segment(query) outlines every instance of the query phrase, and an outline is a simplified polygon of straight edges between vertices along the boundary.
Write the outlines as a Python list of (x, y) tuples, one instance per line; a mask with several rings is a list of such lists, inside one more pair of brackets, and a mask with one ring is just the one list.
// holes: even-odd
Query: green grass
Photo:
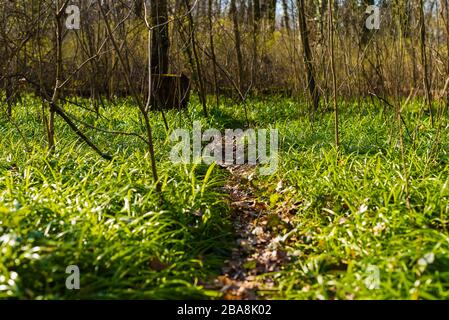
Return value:
[[(260, 197), (266, 201), (276, 199), (275, 211), (284, 212), (289, 209), (294, 222), (281, 233), (282, 241), (280, 247), (291, 256), (291, 261), (283, 271), (276, 275), (278, 292), (267, 297), (298, 299), (447, 299), (449, 295), (449, 236), (447, 230), (449, 223), (449, 167), (447, 163), (449, 134), (446, 118), (442, 120), (441, 148), (435, 148), (436, 129), (431, 128), (427, 119), (421, 124), (415, 143), (405, 134), (405, 161), (409, 181), (411, 209), (406, 208), (405, 181), (397, 130), (392, 112), (385, 114), (380, 110), (367, 104), (362, 107), (355, 105), (346, 105), (341, 116), (341, 131), (342, 147), (338, 154), (332, 145), (333, 137), (332, 113), (319, 118), (312, 129), (307, 119), (292, 118), (285, 110), (277, 113), (284, 116), (277, 123), (282, 141), (282, 153), (279, 170), (275, 176), (265, 178), (261, 177), (254, 184), (263, 185)], [(380, 284), (378, 289), (369, 288), (366, 282), (373, 266), (379, 269)], [(418, 114), (406, 111), (404, 116), (411, 132), (419, 123)], [(253, 116), (260, 126), (268, 126), (267, 117), (273, 110), (263, 110)], [(281, 192), (275, 190), (280, 180), (283, 185)], [(276, 110), (282, 109), (275, 104)]]
[[(164, 146), (168, 148), (163, 127), (157, 126), (159, 168), (162, 184), (162, 194), (156, 193), (151, 173), (149, 157), (143, 144), (137, 139), (120, 136), (114, 138), (89, 131), (91, 136), (100, 147), (114, 153), (114, 160), (110, 162), (102, 160), (79, 141), (68, 128), (58, 121), (58, 138), (57, 153), (50, 157), (46, 153), (42, 129), (30, 107), (18, 110), (19, 114), (16, 119), (32, 147), (30, 153), (25, 152), (22, 141), (13, 126), (1, 119), (0, 166), (0, 298), (12, 297), (38, 299), (73, 298), (207, 298), (207, 292), (198, 284), (219, 272), (232, 241), (227, 208), (219, 193), (225, 177), (217, 168), (213, 168), (214, 175), (206, 178), (207, 166), (173, 166), (167, 158), (163, 159)], [(138, 117), (133, 107), (125, 103), (104, 112), (111, 121), (90, 119), (101, 127), (112, 123), (116, 129), (139, 132)], [(70, 291), (65, 288), (66, 268), (70, 265), (77, 265), (81, 272), (81, 291)], [(172, 116), (172, 126), (180, 118)], [(30, 100), (27, 105), (36, 108)]]
[[(234, 244), (227, 203), (220, 188), (226, 181), (225, 171), (213, 166), (211, 176), (206, 175), (208, 167), (203, 165), (175, 166), (167, 159), (171, 145), (160, 115), (153, 115), (158, 165), (162, 183), (162, 193), (157, 195), (151, 176), (149, 157), (144, 144), (134, 137), (109, 135), (83, 128), (101, 149), (114, 155), (112, 162), (102, 160), (86, 146), (59, 119), (57, 123), (57, 152), (52, 156), (47, 155), (42, 125), (37, 117), (39, 102), (30, 98), (16, 109), (15, 119), (32, 150), (27, 150), (15, 127), (0, 117), (0, 298), (58, 299), (97, 298), (211, 298), (217, 294), (204, 289), (202, 284), (217, 275)], [(249, 118), (254, 127), (279, 129), (280, 157), (278, 172), (270, 177), (257, 176), (252, 182), (259, 190), (257, 196), (279, 214), (291, 217), (291, 222), (279, 228), (279, 249), (287, 253), (291, 259), (281, 272), (265, 275), (275, 279), (275, 290), (264, 293), (266, 298), (307, 299), (447, 299), (449, 295), (449, 185), (449, 131), (447, 119), (443, 119), (439, 149), (435, 143), (436, 131), (425, 118), (421, 124), (416, 103), (404, 111), (404, 118), (411, 135), (404, 133), (406, 171), (409, 176), (411, 210), (407, 209), (404, 172), (393, 111), (374, 106), (370, 102), (342, 104), (341, 125), (342, 148), (337, 152), (333, 145), (333, 116), (329, 113), (318, 115), (312, 126), (302, 104), (290, 99), (273, 98), (248, 102)], [(200, 120), (205, 127), (228, 128), (244, 127), (244, 108), (227, 104), (213, 110), (209, 119), (202, 118), (200, 105), (195, 100), (187, 112), (180, 115), (173, 112), (166, 114), (171, 128), (191, 128), (193, 120)], [(72, 106), (66, 108), (85, 121), (107, 129), (143, 133), (136, 108), (129, 102), (123, 101), (102, 111), (103, 117), (98, 118)], [(65, 267), (76, 264), (81, 269), (81, 291), (70, 291), (65, 288)], [(379, 289), (367, 288), (368, 271), (374, 266), (381, 272)]]

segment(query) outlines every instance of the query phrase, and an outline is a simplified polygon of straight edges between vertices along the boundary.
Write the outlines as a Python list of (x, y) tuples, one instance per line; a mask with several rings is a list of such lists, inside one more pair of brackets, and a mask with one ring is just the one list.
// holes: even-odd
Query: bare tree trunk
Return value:
[(253, 87), (258, 88), (258, 79), (256, 71), (258, 67), (258, 39), (260, 31), (260, 21), (261, 17), (260, 4), (260, 0), (253, 0), (252, 7), (252, 20), (253, 25), (252, 40), (252, 51), (251, 74), (251, 83)]
[(190, 4), (189, 0), (184, 0), (184, 4), (186, 8), (187, 12), (187, 16), (189, 21), (189, 31), (190, 41), (192, 49), (195, 65), (196, 71), (198, 76), (199, 92), (200, 101), (202, 105), (203, 109), (204, 116), (206, 117), (208, 116), (206, 95), (204, 81), (202, 73), (202, 69), (197, 50), (196, 41), (195, 31), (195, 27), (192, 12), (192, 8)]
[(282, 0), (283, 14), (283, 23), (288, 35), (290, 34), (290, 19), (288, 9), (288, 5), (287, 0)]
[(167, 0), (156, 0), (151, 2), (151, 22), (153, 27), (152, 44), (152, 50), (151, 55), (152, 63), (152, 74), (164, 74), (168, 73), (169, 67), (169, 52), (170, 44), (168, 30), (168, 7)]
[(208, 0), (208, 9), (209, 31), (209, 37), (211, 54), (211, 58), (213, 66), (214, 87), (214, 91), (216, 99), (216, 105), (218, 108), (219, 104), (219, 90), (218, 79), (216, 63), (216, 59), (214, 42), (214, 38), (213, 34), (214, 30), (213, 25), (213, 17), (212, 4), (212, 0)]
[[(105, 12), (100, 2), (98, 2), (98, 7), (100, 11), (104, 21), (108, 35), (121, 64), (124, 70), (124, 76), (128, 87), (131, 92), (134, 99), (138, 106), (140, 111), (144, 118), (145, 127), (147, 135), (147, 143), (149, 154), (150, 154), (152, 171), (154, 181), (156, 184), (156, 191), (161, 191), (161, 187), (158, 176), (155, 156), (154, 143), (152, 129), (151, 125), (149, 120), (148, 111), (136, 91), (130, 79), (130, 72), (126, 63), (122, 55), (119, 47), (113, 35), (109, 21)], [(166, 0), (159, 0), (163, 2)], [(167, 65), (168, 65), (168, 60), (166, 61)]]
[[(447, 65), (446, 76), (449, 80), (449, 0), (442, 0), (442, 1), (444, 8), (444, 20), (446, 32), (446, 40), (447, 56), (447, 62), (446, 60)], [(449, 107), (449, 90), (447, 90), (446, 93), (446, 109), (448, 109)]]
[[(95, 49), (96, 43), (96, 39), (99, 39), (99, 37), (96, 38), (94, 32), (94, 26), (92, 26), (92, 19), (90, 13), (85, 16), (85, 18), (81, 20), (82, 28), (84, 37), (82, 36), (77, 37), (78, 42), (81, 47), (86, 60), (95, 55), (97, 50)], [(98, 71), (99, 59), (98, 58), (94, 59), (91, 59), (89, 64), (90, 68), (90, 72), (88, 76), (90, 97), (90, 101), (91, 105), (95, 111), (98, 118), (99, 115), (99, 90), (97, 80), (97, 75), (101, 73)]]
[(425, 24), (424, 5), (424, 0), (420, 0), (420, 17), (419, 21), (420, 27), (420, 40), (421, 58), (421, 62), (423, 69), (423, 79), (425, 95), (425, 101), (426, 105), (429, 110), (430, 117), (432, 128), (433, 126), (432, 98), (431, 93), (429, 76), (428, 72), (428, 68), (426, 48), (426, 28)]
[[(370, 36), (370, 30), (366, 28), (365, 21), (365, 20), (367, 17), (367, 15), (363, 16), (361, 17), (363, 17), (362, 22), (362, 32), (360, 44), (362, 45), (366, 45), (369, 40)], [(362, 5), (362, 9), (365, 10), (365, 8), (371, 5), (373, 5), (375, 4), (375, 0), (363, 0)]]
[(302, 43), (303, 49), (303, 55), (306, 71), (307, 84), (310, 94), (313, 109), (311, 110), (314, 112), (318, 111), (320, 98), (317, 88), (314, 73), (312, 61), (313, 61), (312, 53), (310, 48), (308, 31), (305, 13), (305, 9), (304, 0), (298, 0), (298, 15), (299, 25)]
[(268, 2), (267, 7), (267, 18), (269, 25), (269, 29), (270, 33), (273, 33), (275, 31), (276, 21), (276, 14), (277, 0), (265, 0)]
[(241, 45), (241, 38), (239, 28), (238, 15), (237, 13), (236, 0), (231, 0), (230, 6), (230, 12), (233, 22), (233, 28), (235, 40), (235, 47), (237, 59), (238, 69), (238, 77), (239, 81), (238, 84), (240, 92), (244, 92), (243, 88), (244, 82), (243, 56), (242, 54)]
[(334, 46), (334, 40), (333, 17), (333, 4), (334, 0), (329, 0), (329, 39), (330, 57), (332, 77), (333, 87), (333, 96), (335, 124), (335, 144), (338, 150), (340, 144), (339, 137), (339, 114), (337, 98), (337, 84), (335, 67)]
[(56, 0), (55, 15), (56, 31), (55, 35), (56, 55), (56, 78), (53, 93), (51, 100), (50, 107), (50, 114), (47, 126), (48, 145), (49, 151), (54, 151), (55, 147), (55, 110), (54, 106), (58, 103), (60, 91), (60, 85), (62, 82), (63, 65), (62, 64), (62, 43), (63, 21), (63, 16), (66, 6), (67, 2), (63, 2), (60, 0)]
[(318, 10), (318, 16), (319, 32), (320, 36), (319, 37), (320, 41), (324, 39), (325, 35), (325, 29), (324, 31), (325, 22), (325, 18), (327, 10), (328, 5), (327, 4), (327, 0), (320, 0), (317, 10)]

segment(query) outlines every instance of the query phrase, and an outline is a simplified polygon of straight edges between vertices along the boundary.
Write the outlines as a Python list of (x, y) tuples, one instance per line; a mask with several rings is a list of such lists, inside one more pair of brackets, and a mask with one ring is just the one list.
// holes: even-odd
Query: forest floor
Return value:
[[(102, 109), (100, 117), (74, 105), (67, 104), (63, 107), (76, 119), (105, 130), (97, 131), (76, 122), (101, 150), (114, 156), (112, 161), (103, 160), (77, 137), (59, 117), (56, 122), (57, 151), (48, 154), (40, 115), (41, 101), (28, 97), (14, 109), (13, 121), (0, 117), (0, 298), (43, 299), (274, 299), (448, 299), (449, 292), (449, 117), (443, 115), (434, 126), (420, 111), (419, 100), (403, 106), (403, 151), (394, 111), (369, 101), (356, 103), (341, 102), (341, 148), (337, 151), (334, 146), (333, 114), (321, 113), (311, 124), (305, 105), (292, 99), (283, 98), (253, 99), (246, 104), (248, 117), (252, 128), (277, 129), (279, 133), (278, 168), (272, 175), (259, 175), (257, 167), (195, 164), (174, 165), (168, 157), (173, 144), (170, 140), (171, 130), (178, 128), (192, 129), (193, 121), (199, 121), (204, 128), (228, 129), (245, 128), (245, 109), (228, 101), (217, 107), (210, 106), (210, 117), (203, 118), (200, 104), (194, 100), (186, 113), (167, 112), (168, 132), (158, 113), (151, 114), (161, 192), (157, 192), (150, 168), (151, 162), (145, 144), (134, 136), (109, 134), (104, 131), (123, 131), (144, 134), (137, 108), (129, 101), (117, 101)], [(67, 266), (78, 266), (80, 271), (80, 290), (69, 290), (66, 286)]]
[[(230, 175), (223, 189), (225, 193), (229, 195), (229, 202), (233, 227), (235, 231), (236, 245), (232, 250), (230, 259), (226, 261), (222, 273), (214, 282), (212, 288), (218, 288), (223, 294), (222, 298), (227, 300), (246, 299), (258, 299), (263, 298), (263, 293), (274, 289), (274, 282), (269, 275), (280, 270), (281, 266), (287, 261), (287, 255), (279, 248), (278, 237), (271, 227), (272, 219), (280, 219), (271, 209), (257, 198), (256, 192), (257, 186), (251, 184), (251, 178), (256, 172), (255, 166), (242, 165), (240, 166), (227, 166)], [(283, 221), (288, 223), (288, 217), (284, 217)]]

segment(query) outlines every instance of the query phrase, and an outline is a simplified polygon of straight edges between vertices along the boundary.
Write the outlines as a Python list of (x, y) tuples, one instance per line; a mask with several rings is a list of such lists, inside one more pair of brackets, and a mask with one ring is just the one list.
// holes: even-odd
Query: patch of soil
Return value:
[(230, 258), (222, 269), (222, 275), (217, 278), (210, 287), (219, 290), (223, 293), (222, 299), (234, 300), (249, 299), (247, 300), (263, 299), (260, 292), (273, 290), (274, 281), (269, 273), (281, 270), (283, 264), (288, 260), (288, 256), (280, 249), (277, 225), (283, 224), (283, 219), (269, 208), (267, 204), (260, 202), (255, 195), (255, 189), (251, 183), (251, 179), (255, 171), (255, 167), (246, 165), (225, 166), (231, 175), (223, 190), (229, 197), (232, 218), (236, 236), (236, 246), (233, 250)]

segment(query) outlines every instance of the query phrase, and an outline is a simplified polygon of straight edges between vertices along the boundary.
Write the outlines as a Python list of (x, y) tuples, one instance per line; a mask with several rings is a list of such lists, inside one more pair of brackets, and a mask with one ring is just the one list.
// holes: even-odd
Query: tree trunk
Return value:
[[(156, 191), (159, 192), (161, 191), (161, 185), (159, 181), (155, 156), (154, 142), (153, 137), (152, 127), (149, 120), (148, 111), (142, 100), (138, 94), (133, 84), (130, 79), (130, 71), (122, 55), (121, 56), (121, 51), (115, 39), (109, 22), (106, 14), (100, 2), (98, 2), (98, 7), (100, 11), (105, 24), (106, 30), (113, 47), (124, 70), (124, 75), (126, 83), (140, 111), (144, 118), (145, 127), (147, 135), (147, 145), (151, 160), (151, 165), (154, 182), (156, 183)], [(168, 68), (168, 51), (167, 53), (167, 59), (166, 64)], [(159, 0), (163, 2), (166, 4), (166, 0)], [(152, 55), (150, 59), (154, 58)], [(154, 18), (154, 13), (152, 13), (152, 14)], [(149, 76), (151, 77), (151, 71)]]
[(298, 0), (298, 15), (299, 25), (302, 43), (303, 49), (303, 55), (306, 71), (307, 86), (308, 86), (312, 104), (312, 111), (314, 112), (318, 111), (320, 98), (316, 85), (312, 61), (313, 61), (312, 53), (310, 48), (308, 31), (305, 13), (305, 9), (304, 0)]
[[(368, 29), (365, 24), (366, 19), (368, 16), (366, 13), (363, 17), (363, 20), (361, 21), (362, 25), (362, 29), (361, 44), (364, 45), (368, 43), (370, 36), (371, 30)], [(362, 8), (364, 12), (368, 6), (376, 4), (375, 3), (375, 0), (364, 0), (362, 3)]]
[(338, 150), (340, 144), (339, 139), (339, 113), (337, 99), (337, 89), (336, 76), (334, 56), (334, 40), (333, 17), (333, 0), (329, 0), (329, 39), (330, 57), (333, 87), (333, 98), (334, 106), (335, 128), (335, 144)]
[(169, 47), (170, 49), (168, 18), (168, 7), (167, 0), (156, 0), (151, 2), (151, 22), (153, 27), (151, 59), (152, 71), (153, 74), (164, 74), (168, 73), (169, 67)]
[(237, 13), (236, 0), (231, 0), (230, 6), (230, 12), (233, 22), (233, 28), (235, 40), (235, 47), (237, 59), (238, 71), (238, 78), (239, 80), (238, 85), (240, 92), (243, 92), (244, 80), (243, 57), (241, 47), (241, 38), (239, 28), (238, 15)]
[(290, 34), (290, 19), (288, 9), (288, 5), (287, 0), (282, 0), (283, 14), (283, 21), (284, 27), (286, 30), (287, 34)]
[(260, 4), (260, 0), (253, 0), (252, 17), (253, 28), (252, 37), (252, 51), (251, 74), (251, 80), (253, 88), (258, 88), (258, 79), (257, 75), (258, 63), (258, 38), (260, 31), (260, 21), (261, 17)]
[(204, 79), (203, 79), (201, 63), (198, 55), (196, 41), (195, 31), (195, 27), (193, 18), (192, 11), (189, 0), (184, 0), (184, 4), (186, 8), (187, 12), (187, 16), (189, 21), (189, 31), (190, 41), (192, 49), (196, 72), (197, 72), (199, 88), (199, 95), (200, 101), (203, 107), (203, 113), (206, 118), (208, 114), (207, 109), (206, 93), (205, 90)]
[(216, 63), (216, 59), (214, 42), (214, 38), (213, 34), (214, 30), (213, 25), (213, 15), (212, 4), (212, 0), (208, 0), (208, 9), (209, 31), (209, 37), (211, 54), (211, 58), (213, 66), (214, 89), (214, 91), (216, 99), (216, 105), (218, 108), (219, 104), (219, 93), (218, 80)]
[(432, 100), (428, 70), (427, 56), (426, 47), (426, 28), (425, 24), (424, 5), (424, 0), (420, 0), (420, 17), (419, 21), (420, 27), (420, 40), (421, 58), (421, 62), (423, 70), (423, 80), (425, 96), (425, 100), (426, 106), (429, 110), (431, 123), (433, 128), (433, 118), (432, 105)]
[[(449, 0), (443, 0), (444, 12), (445, 16), (444, 20), (446, 32), (446, 41), (447, 55), (447, 59), (446, 64), (447, 62), (447, 68), (446, 75), (449, 80)], [(446, 109), (448, 109), (449, 107), (449, 90), (447, 90), (446, 93)]]
[(55, 38), (56, 54), (55, 58), (56, 62), (56, 77), (53, 93), (49, 107), (50, 109), (50, 114), (47, 126), (48, 145), (49, 151), (54, 151), (55, 147), (55, 127), (54, 123), (55, 119), (55, 111), (54, 107), (58, 102), (60, 93), (60, 89), (59, 87), (62, 82), (63, 65), (62, 64), (62, 45), (63, 19), (63, 15), (65, 11), (66, 3), (61, 3), (61, 0), (57, 0), (55, 10), (55, 17), (56, 29)]
[(268, 16), (269, 30), (271, 33), (275, 31), (276, 23), (276, 14), (277, 0), (267, 0), (268, 2)]

